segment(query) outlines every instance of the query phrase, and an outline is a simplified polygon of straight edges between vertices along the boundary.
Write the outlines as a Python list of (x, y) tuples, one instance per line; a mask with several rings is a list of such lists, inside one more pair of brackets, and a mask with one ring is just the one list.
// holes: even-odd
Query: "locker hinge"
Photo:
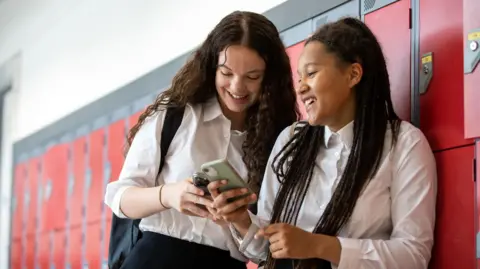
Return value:
[(476, 158), (474, 158), (473, 161), (473, 181), (476, 182), (477, 178), (477, 169)]
[(412, 29), (412, 10), (413, 9), (409, 8), (409, 29)]

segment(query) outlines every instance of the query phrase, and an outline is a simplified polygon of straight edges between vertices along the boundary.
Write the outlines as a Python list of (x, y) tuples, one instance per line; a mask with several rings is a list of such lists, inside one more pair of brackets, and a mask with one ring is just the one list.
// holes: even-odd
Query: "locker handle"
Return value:
[(469, 31), (467, 35), (467, 40), (466, 45), (464, 48), (464, 74), (468, 74), (473, 72), (480, 61), (480, 28), (479, 28)]
[(433, 76), (433, 52), (428, 52), (421, 57), (421, 67), (419, 71), (420, 85), (419, 93), (422, 94), (426, 93), (427, 90), (431, 80)]

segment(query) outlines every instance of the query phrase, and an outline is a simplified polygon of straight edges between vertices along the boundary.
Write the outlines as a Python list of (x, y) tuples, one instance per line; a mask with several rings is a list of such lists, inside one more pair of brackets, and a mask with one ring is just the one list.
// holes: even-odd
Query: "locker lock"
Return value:
[(472, 30), (468, 32), (467, 36), (466, 45), (464, 48), (464, 74), (468, 74), (473, 72), (480, 61), (480, 51), (479, 47), (480, 39), (480, 28), (476, 28), (478, 29), (472, 29)]
[(421, 62), (422, 68), (421, 72), (419, 69), (419, 80), (420, 78), (419, 93), (423, 94), (427, 91), (428, 87), (433, 75), (433, 54), (434, 53), (430, 52), (425, 54), (421, 57)]
[(471, 41), (469, 46), (471, 51), (473, 51), (473, 52), (477, 50), (478, 48), (478, 42), (476, 41)]

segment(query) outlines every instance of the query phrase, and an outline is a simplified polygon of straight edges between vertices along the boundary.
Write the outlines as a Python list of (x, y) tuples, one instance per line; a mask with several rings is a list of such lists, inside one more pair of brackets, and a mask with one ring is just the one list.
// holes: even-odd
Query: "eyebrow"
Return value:
[[(255, 70), (248, 71), (247, 74), (250, 73), (260, 73), (264, 71), (259, 69), (253, 69)], [(228, 70), (232, 71), (232, 69), (225, 64), (221, 64), (220, 66), (219, 64), (219, 67), (223, 67), (228, 69)]]

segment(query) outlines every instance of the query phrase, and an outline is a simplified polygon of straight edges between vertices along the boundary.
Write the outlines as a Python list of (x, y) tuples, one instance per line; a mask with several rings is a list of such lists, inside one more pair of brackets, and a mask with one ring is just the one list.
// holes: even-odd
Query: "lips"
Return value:
[(310, 96), (302, 98), (302, 102), (304, 103), (306, 109), (308, 110), (312, 105), (313, 104), (316, 102), (316, 98), (312, 96)]

